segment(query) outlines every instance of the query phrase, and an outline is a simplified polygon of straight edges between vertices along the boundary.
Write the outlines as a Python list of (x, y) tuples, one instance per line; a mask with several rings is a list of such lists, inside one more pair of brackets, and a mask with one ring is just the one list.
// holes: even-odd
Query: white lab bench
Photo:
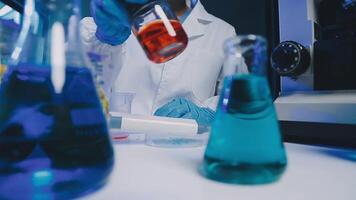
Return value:
[(169, 149), (149, 147), (144, 145), (114, 144), (116, 164), (110, 177), (110, 181), (100, 191), (82, 198), (92, 200), (173, 200), (356, 200), (356, 151), (344, 150), (293, 144), (286, 144), (289, 164), (286, 172), (280, 181), (272, 184), (259, 186), (246, 186), (225, 184), (211, 181), (201, 176), (197, 170), (203, 158), (204, 148), (180, 149)]

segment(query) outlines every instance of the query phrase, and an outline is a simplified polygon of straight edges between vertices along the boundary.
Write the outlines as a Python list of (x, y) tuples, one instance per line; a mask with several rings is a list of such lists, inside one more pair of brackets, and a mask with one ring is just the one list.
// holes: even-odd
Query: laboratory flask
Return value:
[[(279, 126), (266, 75), (266, 64), (267, 58), (266, 54), (267, 44), (266, 40), (262, 37), (253, 35), (235, 37), (227, 41), (225, 45), (226, 64), (225, 68), (231, 72), (231, 75), (226, 76), (224, 80), (224, 86), (221, 92), (220, 98), (215, 119), (212, 125), (211, 135), (207, 146), (203, 163), (199, 171), (207, 178), (223, 182), (238, 184), (260, 184), (273, 182), (279, 179), (285, 170), (287, 162), (284, 146), (282, 142)], [(242, 65), (247, 65), (247, 71), (233, 74)]]
[(95, 82), (92, 76), (91, 69), (87, 68), (83, 60), (81, 45), (79, 38), (80, 0), (27, 0), (24, 7), (22, 27), (9, 64), (0, 87), (0, 199), (71, 199), (94, 191), (104, 185), (114, 165), (113, 151), (108, 133), (107, 125), (98, 96)]
[(146, 4), (141, 6), (137, 5), (128, 5), (130, 13), (131, 11), (132, 31), (137, 38), (148, 58), (155, 63), (164, 63), (176, 57), (184, 51), (188, 44), (188, 39), (187, 35), (178, 19), (165, 0), (153, 0), (155, 1), (150, 1)]

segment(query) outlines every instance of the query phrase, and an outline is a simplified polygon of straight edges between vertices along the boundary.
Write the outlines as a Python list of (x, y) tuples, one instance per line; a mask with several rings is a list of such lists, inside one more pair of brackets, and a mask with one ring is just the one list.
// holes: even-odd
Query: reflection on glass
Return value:
[(78, 31), (79, 15), (79, 0), (26, 0), (22, 28), (0, 87), (0, 199), (71, 199), (98, 189), (105, 184), (114, 164), (112, 147), (108, 134), (107, 123), (103, 113), (92, 74), (83, 62)]

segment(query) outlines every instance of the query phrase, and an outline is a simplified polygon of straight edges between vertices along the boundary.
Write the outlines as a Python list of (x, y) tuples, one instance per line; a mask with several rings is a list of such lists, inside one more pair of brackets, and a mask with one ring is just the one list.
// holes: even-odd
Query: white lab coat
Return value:
[(164, 64), (155, 64), (148, 60), (142, 48), (133, 34), (129, 38), (124, 44), (116, 46), (111, 46), (100, 42), (95, 36), (96, 26), (92, 18), (84, 18), (81, 23), (81, 34), (86, 50), (94, 50), (106, 56), (104, 73), (105, 81), (104, 87), (106, 91), (135, 93), (136, 95), (132, 105), (132, 114), (148, 115), (152, 114), (160, 107), (177, 97), (184, 97), (203, 107), (208, 107), (215, 109), (218, 98), (214, 96), (217, 81), (219, 77), (223, 77), (222, 70), (224, 60), (223, 45), (226, 39), (236, 35), (235, 29), (227, 23), (213, 16), (206, 11), (199, 0), (183, 24), (183, 26), (189, 37), (189, 43), (187, 49), (180, 55), (174, 59)]

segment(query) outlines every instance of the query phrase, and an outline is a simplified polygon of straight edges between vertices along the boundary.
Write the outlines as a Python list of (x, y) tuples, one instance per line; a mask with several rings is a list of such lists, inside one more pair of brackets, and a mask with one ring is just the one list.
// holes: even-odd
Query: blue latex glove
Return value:
[(196, 105), (192, 102), (184, 98), (177, 98), (172, 101), (158, 109), (155, 113), (154, 115), (157, 116), (169, 117), (174, 118), (179, 118), (192, 119), (196, 120), (199, 125), (204, 126), (210, 126), (213, 120), (214, 120), (215, 112), (208, 108), (202, 108)]
[(126, 1), (126, 3), (133, 3), (142, 4), (147, 2), (149, 0), (91, 0), (90, 8), (92, 17), (93, 17), (95, 22), (97, 26), (96, 36), (101, 42), (106, 43), (112, 45), (118, 45), (123, 43), (129, 37), (131, 33), (131, 29), (129, 17), (124, 5)]

